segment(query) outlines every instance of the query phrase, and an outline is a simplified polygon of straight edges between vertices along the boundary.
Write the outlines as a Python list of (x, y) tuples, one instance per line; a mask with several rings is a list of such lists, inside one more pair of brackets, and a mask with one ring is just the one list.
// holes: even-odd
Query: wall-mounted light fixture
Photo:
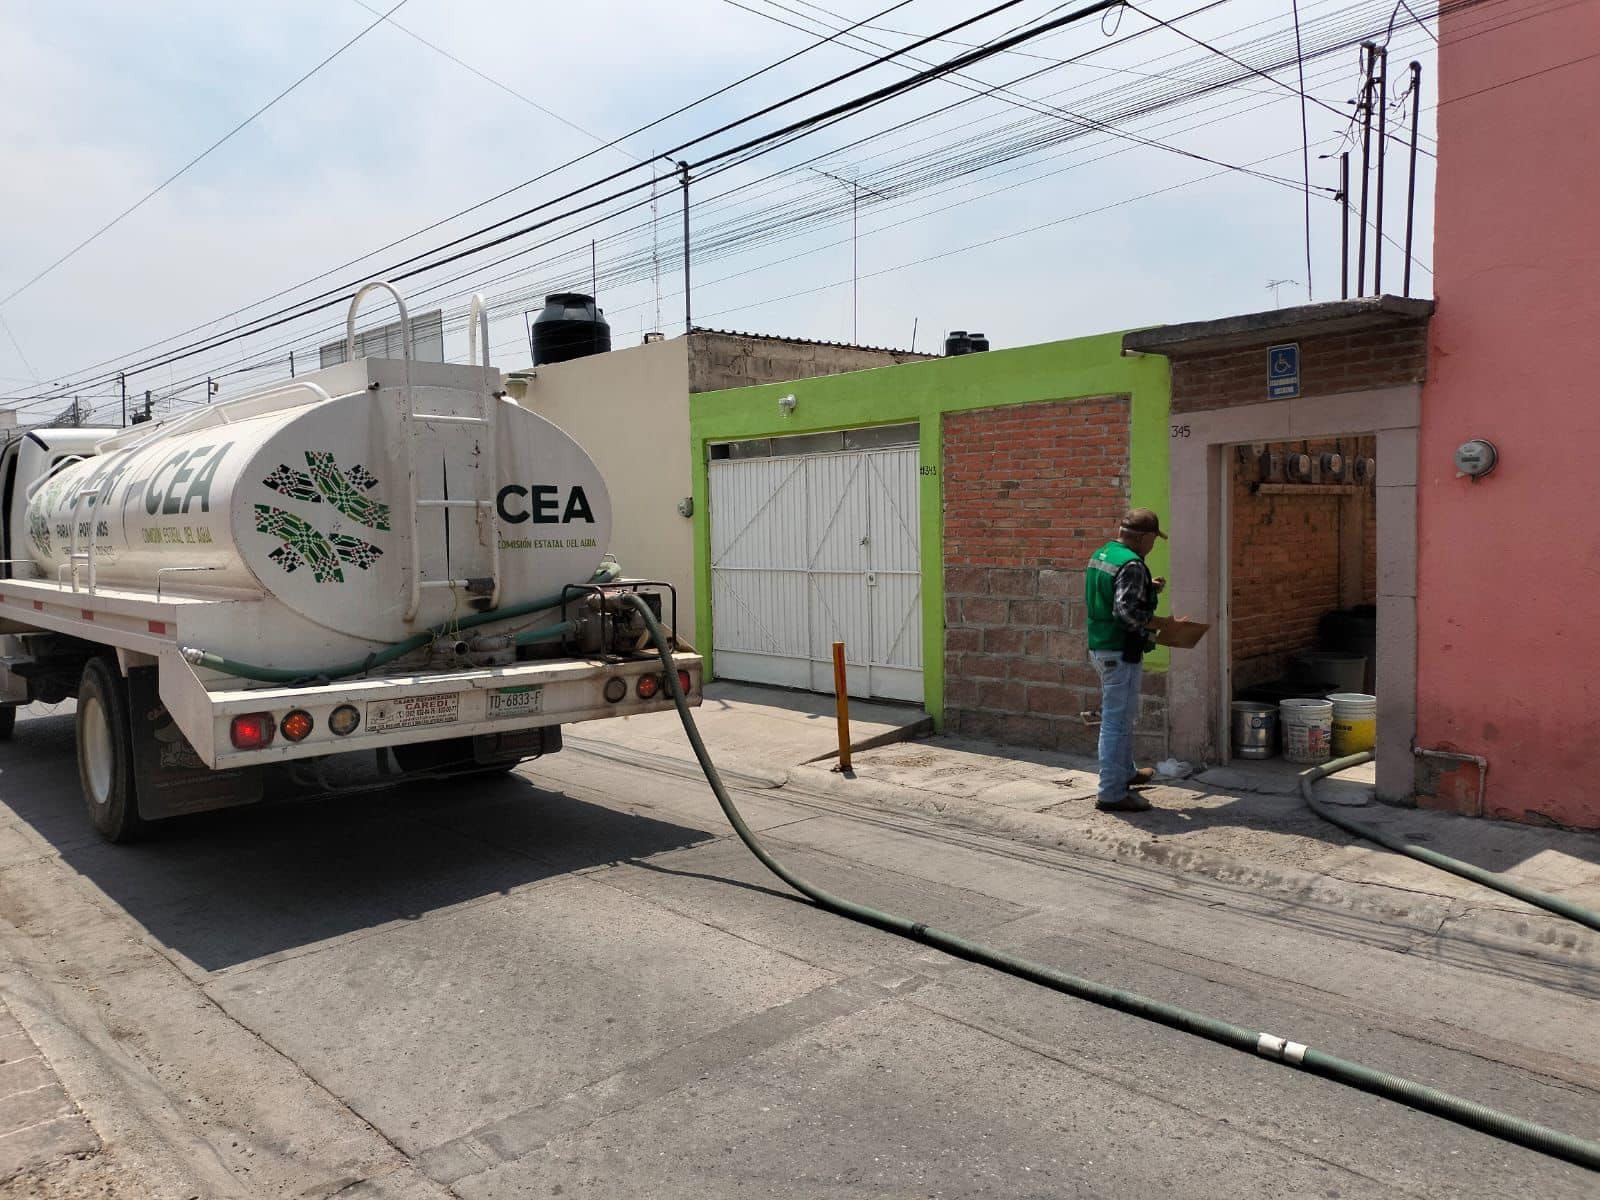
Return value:
[(791, 415), (795, 409), (797, 404), (797, 399), (795, 395), (791, 393), (778, 398), (778, 406), (781, 412), (785, 415)]

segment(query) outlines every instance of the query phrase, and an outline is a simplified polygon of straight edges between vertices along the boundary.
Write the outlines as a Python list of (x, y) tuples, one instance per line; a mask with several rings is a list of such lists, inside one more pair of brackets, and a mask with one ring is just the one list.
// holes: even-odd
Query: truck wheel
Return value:
[(121, 843), (134, 839), (144, 825), (138, 813), (130, 727), (125, 686), (113, 667), (104, 658), (93, 658), (86, 664), (79, 688), (77, 711), (77, 750), (80, 779), (90, 820), (101, 835), (110, 842)]
[(0, 705), (0, 741), (10, 740), (14, 731), (17, 707), (15, 704)]

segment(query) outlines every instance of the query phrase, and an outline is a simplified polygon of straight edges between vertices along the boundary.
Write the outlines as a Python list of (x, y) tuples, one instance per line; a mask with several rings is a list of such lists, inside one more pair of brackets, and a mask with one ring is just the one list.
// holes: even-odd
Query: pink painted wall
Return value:
[[(1471, 8), (1443, 19), (1439, 57), (1439, 156), (1434, 256), (1436, 309), (1423, 399), (1418, 484), (1418, 746), (1459, 750), (1489, 759), (1484, 815), (1600, 828), (1600, 498), (1600, 89), (1600, 0), (1583, 0), (1525, 20), (1518, 4)], [(1498, 470), (1478, 483), (1454, 478), (1453, 453), (1461, 441), (1486, 437), (1501, 450)], [(1476, 794), (1476, 767), (1438, 787), (1442, 807)]]

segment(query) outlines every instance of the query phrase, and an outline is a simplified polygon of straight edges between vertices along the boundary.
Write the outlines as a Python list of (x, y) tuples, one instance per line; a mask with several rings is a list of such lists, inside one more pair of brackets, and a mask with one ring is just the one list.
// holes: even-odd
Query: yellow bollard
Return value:
[(839, 749), (839, 762), (837, 768), (840, 772), (851, 772), (848, 700), (846, 686), (845, 643), (836, 640), (833, 644), (833, 658)]

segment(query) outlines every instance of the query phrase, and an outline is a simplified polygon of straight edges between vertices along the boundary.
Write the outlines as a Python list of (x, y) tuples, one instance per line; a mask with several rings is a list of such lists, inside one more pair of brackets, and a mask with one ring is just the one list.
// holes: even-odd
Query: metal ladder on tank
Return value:
[[(501, 590), (498, 533), (494, 523), (494, 490), (497, 479), (496, 399), (489, 386), (488, 308), (481, 294), (472, 295), (468, 326), (470, 362), (481, 367), (478, 415), (469, 416), (417, 412), (412, 377), (412, 348), (408, 310), (397, 288), (385, 281), (372, 281), (362, 287), (353, 297), (347, 317), (347, 361), (354, 361), (356, 353), (356, 316), (360, 303), (372, 290), (383, 289), (393, 297), (400, 314), (403, 372), (398, 429), (407, 488), (410, 541), (409, 582), (403, 620), (413, 621), (421, 607), (425, 589), (457, 589), (478, 597), (488, 596), (488, 609), (498, 606)], [(418, 495), (416, 427), (418, 423), (472, 427), (479, 429), (478, 496), (463, 498)], [(419, 514), (425, 509), (444, 509), (468, 509), (472, 510), (478, 545), (488, 542), (489, 574), (483, 577), (463, 576), (432, 580), (422, 578)]]

